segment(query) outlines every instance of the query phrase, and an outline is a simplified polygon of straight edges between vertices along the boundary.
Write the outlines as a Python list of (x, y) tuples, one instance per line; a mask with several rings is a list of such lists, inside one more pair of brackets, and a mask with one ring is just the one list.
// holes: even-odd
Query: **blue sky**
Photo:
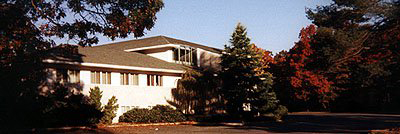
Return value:
[[(275, 52), (283, 50), (287, 50), (292, 47), (294, 42), (298, 40), (298, 35), (301, 28), (306, 26), (312, 23), (306, 18), (305, 7), (313, 8), (318, 5), (325, 5), (330, 3), (330, 0), (228, 0), (164, 0), (165, 6), (157, 15), (158, 18), (155, 27), (150, 31), (146, 31), (147, 34), (142, 38), (160, 35), (171, 37), (201, 44), (222, 49), (224, 45), (229, 43), (230, 36), (239, 21), (246, 26), (248, 31), (248, 35), (251, 39), (251, 42), (262, 48)], [(99, 44), (103, 44), (118, 41), (135, 39), (131, 36), (124, 39), (117, 39), (113, 41), (101, 36)]]

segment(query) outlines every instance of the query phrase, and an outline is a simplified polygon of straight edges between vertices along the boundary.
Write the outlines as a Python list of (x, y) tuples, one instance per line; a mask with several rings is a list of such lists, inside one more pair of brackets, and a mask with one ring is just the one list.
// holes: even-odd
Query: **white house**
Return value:
[(189, 67), (194, 66), (206, 68), (218, 68), (219, 57), (221, 50), (185, 41), (162, 36), (157, 36), (141, 39), (128, 41), (90, 47), (78, 47), (78, 52), (80, 56), (73, 60), (66, 60), (61, 58), (57, 59), (49, 59), (45, 60), (53, 73), (61, 69), (67, 70), (68, 74), (68, 81), (74, 83), (80, 83), (83, 87), (83, 93), (88, 95), (90, 88), (97, 86), (103, 91), (102, 103), (106, 104), (109, 98), (116, 96), (119, 106), (116, 117), (112, 122), (117, 122), (120, 115), (129, 110), (135, 107), (146, 108), (160, 104), (168, 104), (166, 100), (172, 100), (171, 95), (171, 89), (177, 87), (177, 80), (181, 78), (181, 74)]

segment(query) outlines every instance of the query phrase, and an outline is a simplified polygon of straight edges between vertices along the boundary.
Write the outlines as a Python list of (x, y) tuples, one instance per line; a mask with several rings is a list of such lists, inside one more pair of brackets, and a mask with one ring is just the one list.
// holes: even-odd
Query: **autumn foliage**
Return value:
[(310, 69), (308, 64), (313, 62), (313, 58), (312, 58), (314, 51), (311, 46), (313, 45), (313, 37), (316, 33), (316, 27), (313, 25), (311, 25), (301, 30), (300, 35), (300, 39), (288, 53), (283, 56), (278, 54), (275, 58), (276, 62), (273, 66), (273, 70), (276, 79), (278, 79), (275, 87), (277, 91), (281, 92), (281, 98), (286, 98), (294, 101), (285, 101), (288, 103), (292, 103), (286, 105), (294, 105), (295, 102), (304, 104), (307, 108), (312, 107), (309, 105), (320, 105), (316, 107), (326, 108), (331, 100), (332, 100), (337, 96), (332, 86), (332, 82), (326, 77), (317, 69)]

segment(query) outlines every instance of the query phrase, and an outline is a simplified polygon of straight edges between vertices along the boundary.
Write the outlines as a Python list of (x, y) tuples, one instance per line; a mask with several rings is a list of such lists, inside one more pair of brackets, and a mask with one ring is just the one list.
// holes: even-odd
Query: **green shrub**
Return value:
[(145, 123), (154, 123), (173, 122), (178, 122), (185, 121), (186, 117), (180, 112), (176, 110), (169, 106), (157, 105), (151, 109), (139, 108), (135, 108), (125, 113), (119, 117), (119, 121), (122, 122), (126, 122)]
[(102, 95), (102, 91), (100, 91), (99, 87), (94, 87), (96, 88), (90, 88), (89, 95), (89, 103), (96, 108), (96, 109), (101, 111), (103, 115), (101, 118), (99, 118), (91, 119), (91, 122), (95, 123), (106, 124), (110, 124), (112, 123), (112, 119), (116, 117), (116, 112), (118, 108), (117, 100), (115, 96), (111, 96), (113, 97), (109, 99), (107, 105), (106, 104), (103, 108), (102, 105), (101, 101)]
[(103, 92), (98, 88), (100, 87), (93, 87), (95, 88), (90, 88), (89, 95), (89, 103), (95, 107), (96, 109), (101, 111), (102, 110), (102, 106), (101, 102), (102, 94)]
[(273, 114), (273, 118), (277, 121), (283, 121), (281, 120), (282, 118), (282, 117), (287, 115), (288, 114), (288, 110), (285, 106), (281, 105), (279, 105), (276, 110), (274, 110)]
[(116, 105), (117, 101), (117, 100), (115, 96), (111, 96), (113, 97), (109, 99), (107, 105), (105, 105), (102, 112), (104, 113), (104, 116), (100, 119), (100, 123), (103, 124), (110, 124), (112, 123), (112, 119), (116, 117), (116, 112), (118, 108), (119, 105), (117, 103)]

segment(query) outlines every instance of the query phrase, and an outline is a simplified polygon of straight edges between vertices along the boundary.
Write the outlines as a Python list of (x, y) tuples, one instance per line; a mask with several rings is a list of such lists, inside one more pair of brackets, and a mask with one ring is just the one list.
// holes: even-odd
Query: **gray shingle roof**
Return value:
[[(180, 44), (194, 47), (199, 48), (213, 52), (217, 53), (221, 53), (221, 49), (213, 48), (185, 41), (171, 38), (163, 36), (156, 36), (152, 37), (135, 40), (114, 43), (96, 46), (90, 47), (79, 47), (77, 52), (74, 50), (70, 52), (66, 52), (65, 48), (74, 48), (72, 47), (60, 46), (52, 49), (54, 50), (49, 52), (49, 59), (53, 59), (59, 61), (69, 61), (89, 63), (94, 63), (127, 66), (140, 67), (151, 68), (164, 69), (181, 70), (185, 70), (186, 66), (179, 64), (167, 62), (148, 55), (136, 52), (127, 52), (123, 50), (145, 47), (161, 45), (168, 44)], [(64, 49), (57, 49), (63, 47)]]
[(199, 48), (216, 53), (221, 53), (222, 50), (215, 48), (210, 47), (194, 43), (181, 40), (168, 37), (164, 36), (155, 36), (153, 37), (145, 38), (141, 39), (133, 40), (126, 41), (113, 43), (97, 46), (95, 47), (105, 47), (118, 50), (124, 50), (137, 48), (153, 46), (168, 44), (178, 44), (185, 45), (197, 48)]
[(130, 66), (139, 67), (154, 68), (165, 69), (180, 70), (184, 70), (184, 66), (179, 64), (171, 63), (162, 60), (143, 54), (134, 52), (130, 52), (120, 51), (112, 49), (106, 49), (103, 47), (79, 47), (79, 52), (82, 56), (82, 61), (88, 63), (92, 63), (109, 64), (113, 65)]

